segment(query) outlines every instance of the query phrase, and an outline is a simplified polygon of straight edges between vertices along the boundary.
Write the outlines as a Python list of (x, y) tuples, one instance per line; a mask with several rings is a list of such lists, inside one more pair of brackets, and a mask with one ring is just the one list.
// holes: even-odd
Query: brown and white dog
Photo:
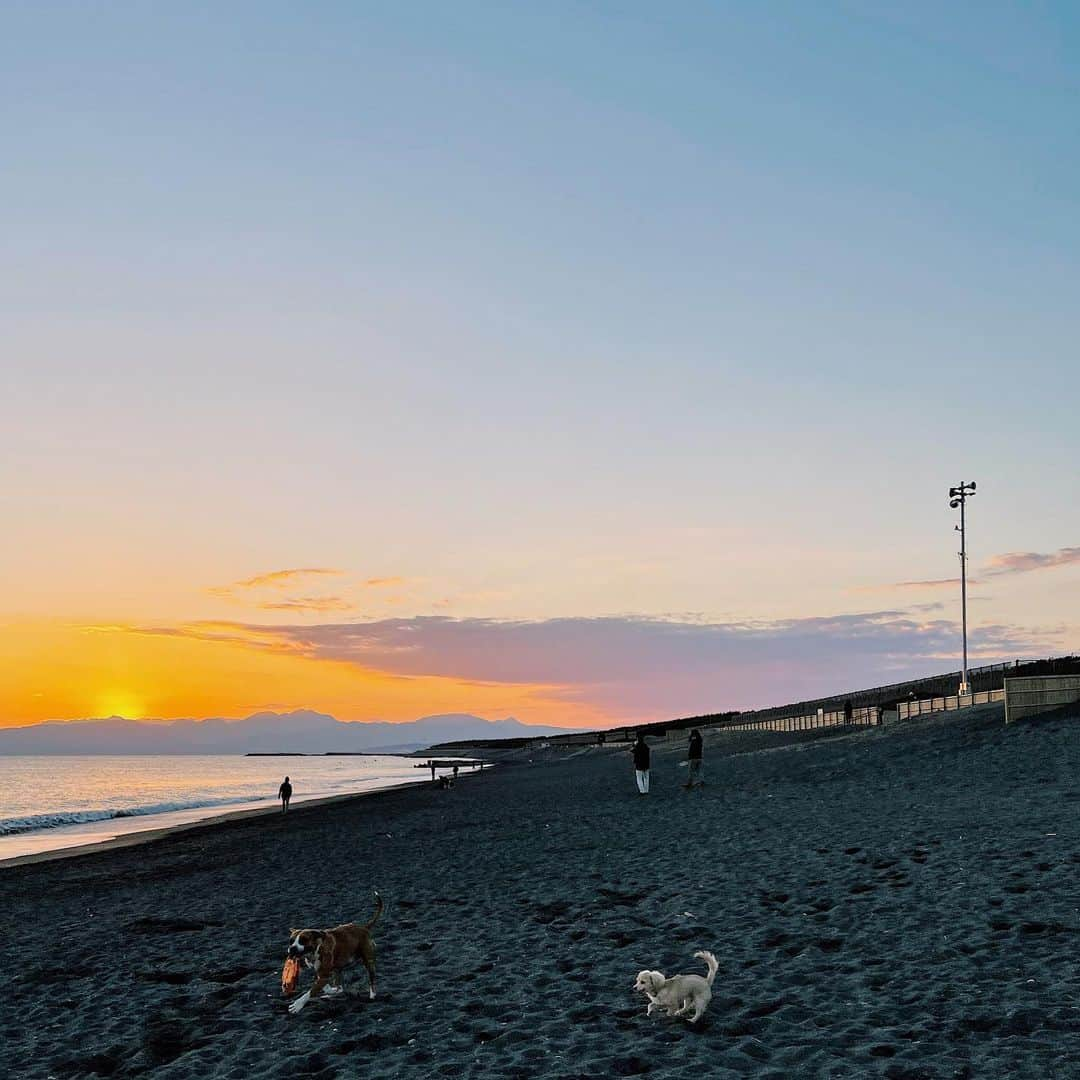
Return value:
[(291, 1014), (298, 1014), (310, 999), (319, 997), (329, 983), (328, 995), (344, 992), (342, 976), (344, 971), (362, 962), (368, 974), (370, 1000), (375, 998), (375, 947), (370, 932), (382, 913), (384, 906), (380, 893), (375, 891), (376, 910), (368, 924), (347, 923), (327, 930), (291, 930), (287, 956), (298, 959), (306, 966), (315, 969), (313, 985), (288, 1006)]

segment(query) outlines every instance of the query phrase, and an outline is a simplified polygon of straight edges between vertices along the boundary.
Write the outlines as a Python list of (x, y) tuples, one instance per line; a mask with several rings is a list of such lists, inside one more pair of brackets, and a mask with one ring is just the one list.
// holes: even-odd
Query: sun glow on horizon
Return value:
[(239, 718), (264, 709), (266, 701), (274, 701), (278, 713), (308, 708), (344, 720), (410, 721), (434, 713), (467, 713), (492, 718), (515, 717), (526, 722), (578, 727), (607, 726), (616, 720), (592, 704), (562, 697), (562, 687), (520, 682), (487, 682), (444, 676), (401, 676), (339, 660), (308, 657), (293, 648), (276, 647), (257, 632), (242, 637), (204, 632), (196, 638), (179, 633), (150, 633), (118, 623), (87, 625), (58, 620), (25, 619), (0, 622), (0, 728), (45, 721), (116, 717), (144, 720)]
[(127, 719), (140, 719), (146, 715), (146, 702), (135, 693), (125, 689), (111, 689), (102, 693), (97, 700), (96, 715), (102, 717), (111, 717), (115, 716)]

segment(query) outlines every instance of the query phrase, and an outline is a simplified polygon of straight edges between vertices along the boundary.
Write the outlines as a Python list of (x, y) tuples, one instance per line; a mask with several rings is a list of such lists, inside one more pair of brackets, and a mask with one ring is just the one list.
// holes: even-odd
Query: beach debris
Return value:
[(281, 979), (281, 986), (283, 995), (288, 995), (295, 992), (299, 981), (301, 967), (300, 962), (296, 957), (288, 957), (285, 961), (282, 972)]

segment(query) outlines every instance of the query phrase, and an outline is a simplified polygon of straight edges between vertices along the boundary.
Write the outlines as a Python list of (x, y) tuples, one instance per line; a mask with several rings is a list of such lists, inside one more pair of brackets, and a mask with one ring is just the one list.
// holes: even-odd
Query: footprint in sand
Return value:
[(148, 917), (128, 922), (124, 927), (128, 932), (143, 934), (170, 934), (180, 932), (196, 932), (204, 930), (210, 927), (222, 927), (223, 923), (210, 920), (196, 920), (181, 918), (176, 919)]
[(869, 1048), (869, 1053), (872, 1057), (881, 1058), (890, 1058), (896, 1055), (897, 1051), (896, 1048), (888, 1044), (877, 1044)]
[(596, 890), (613, 906), (635, 906), (648, 896), (650, 890), (630, 891), (622, 891), (601, 887)]
[(535, 904), (533, 921), (537, 923), (547, 925), (559, 918), (568, 914), (570, 907), (569, 903), (563, 902)]
[(136, 977), (139, 981), (151, 983), (159, 983), (169, 985), (185, 985), (191, 982), (195, 976), (189, 972), (155, 970), (135, 972)]

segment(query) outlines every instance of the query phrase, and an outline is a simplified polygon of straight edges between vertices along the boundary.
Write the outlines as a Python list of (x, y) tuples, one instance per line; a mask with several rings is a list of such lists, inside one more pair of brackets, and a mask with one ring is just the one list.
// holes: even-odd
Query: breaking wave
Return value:
[(34, 831), (88, 823), (178, 811), (247, 803), (257, 800), (257, 796), (245, 795), (216, 799), (163, 803), (119, 809), (93, 809), (78, 811), (37, 814), (0, 820), (0, 836), (8, 836)]

